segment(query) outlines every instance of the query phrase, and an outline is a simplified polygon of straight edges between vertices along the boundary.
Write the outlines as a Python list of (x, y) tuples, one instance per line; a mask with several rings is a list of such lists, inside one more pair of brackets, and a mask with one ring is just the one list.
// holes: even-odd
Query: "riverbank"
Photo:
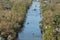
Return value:
[(41, 6), (41, 12), (42, 16), (41, 27), (40, 26), (42, 35), (43, 40), (60, 40), (60, 0), (40, 0)]
[(26, 15), (26, 11), (31, 3), (33, 1), (31, 0), (12, 0), (6, 1), (8, 0), (3, 0), (1, 1), (0, 2), (0, 39), (3, 40), (1, 39), (6, 40), (13, 40), (16, 36), (16, 35), (20, 30), (20, 29), (22, 26), (24, 22)]

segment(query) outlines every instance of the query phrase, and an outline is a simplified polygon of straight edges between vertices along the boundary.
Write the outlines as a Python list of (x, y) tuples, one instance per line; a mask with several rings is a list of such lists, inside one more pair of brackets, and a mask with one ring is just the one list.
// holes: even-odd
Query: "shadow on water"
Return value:
[(24, 27), (20, 30), (22, 31), (18, 33), (18, 40), (42, 40), (41, 37), (41, 31), (39, 26), (41, 25), (39, 23), (41, 19), (40, 14), (40, 3), (37, 1), (33, 1), (32, 4), (29, 9), (26, 16), (27, 16), (26, 19), (25, 24), (24, 22)]

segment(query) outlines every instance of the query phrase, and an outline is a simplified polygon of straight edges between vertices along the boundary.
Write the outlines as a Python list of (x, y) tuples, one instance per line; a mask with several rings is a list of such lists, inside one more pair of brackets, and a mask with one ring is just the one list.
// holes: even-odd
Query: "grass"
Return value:
[[(60, 40), (60, 32), (56, 30), (56, 28), (60, 29), (60, 11), (59, 13), (60, 9), (60, 1), (58, 0), (51, 0), (52, 1), (49, 0), (45, 3), (44, 4), (44, 0), (40, 0), (41, 6), (40, 5), (41, 9), (41, 13), (43, 18), (42, 19), (41, 24), (42, 36), (43, 40)], [(50, 3), (48, 2), (50, 1)]]
[(15, 32), (19, 31), (19, 30), (22, 26), (22, 24), (25, 19), (27, 7), (31, 4), (31, 0), (30, 1), (26, 0), (16, 0), (18, 1), (14, 0), (16, 1), (11, 0), (7, 1), (6, 0), (2, 0), (0, 3), (0, 35), (6, 37), (10, 35), (14, 35), (11, 37), (16, 37), (16, 35), (17, 33)]

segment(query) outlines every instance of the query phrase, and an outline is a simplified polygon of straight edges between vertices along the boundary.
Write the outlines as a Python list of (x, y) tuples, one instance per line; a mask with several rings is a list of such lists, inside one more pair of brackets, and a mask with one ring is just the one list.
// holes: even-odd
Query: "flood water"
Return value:
[(24, 27), (22, 32), (18, 33), (18, 40), (42, 40), (41, 35), (41, 31), (39, 27), (39, 23), (41, 19), (40, 14), (40, 3), (37, 1), (33, 1), (32, 4), (29, 9), (26, 16), (28, 16), (26, 18), (26, 22), (24, 23)]

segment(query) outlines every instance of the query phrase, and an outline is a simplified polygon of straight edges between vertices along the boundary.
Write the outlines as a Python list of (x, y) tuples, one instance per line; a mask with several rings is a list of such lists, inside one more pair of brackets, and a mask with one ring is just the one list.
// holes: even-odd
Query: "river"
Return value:
[(29, 9), (26, 16), (28, 16), (26, 18), (26, 22), (24, 23), (24, 27), (22, 32), (18, 33), (18, 40), (42, 40), (41, 35), (41, 31), (39, 25), (40, 27), (39, 23), (41, 19), (40, 15), (41, 17), (40, 12), (40, 2), (36, 1), (33, 1), (32, 4)]

